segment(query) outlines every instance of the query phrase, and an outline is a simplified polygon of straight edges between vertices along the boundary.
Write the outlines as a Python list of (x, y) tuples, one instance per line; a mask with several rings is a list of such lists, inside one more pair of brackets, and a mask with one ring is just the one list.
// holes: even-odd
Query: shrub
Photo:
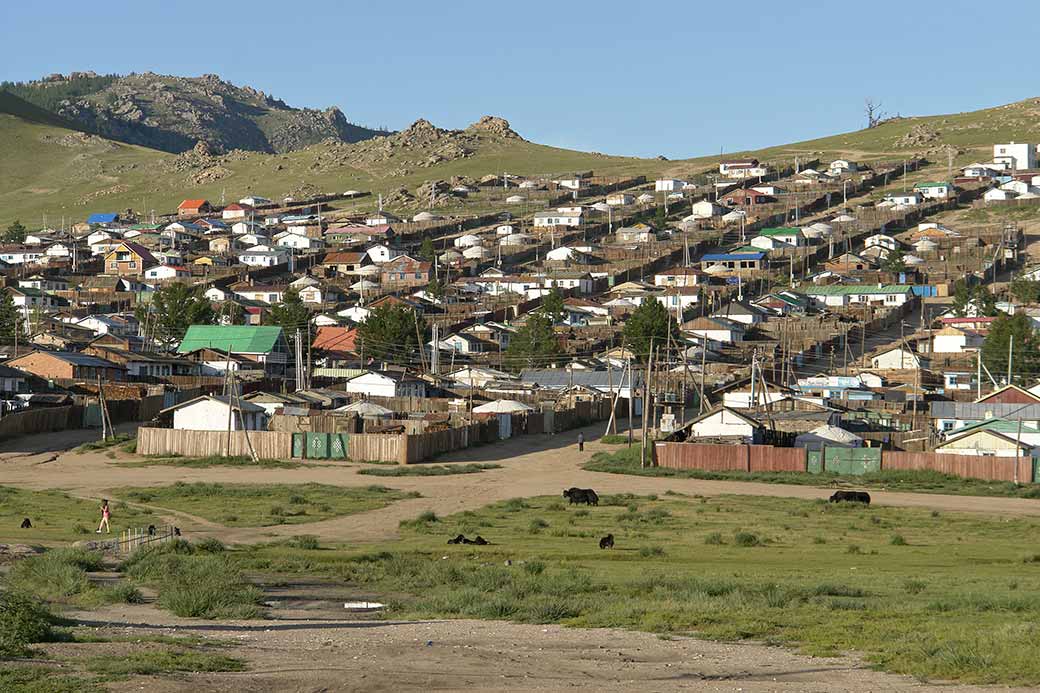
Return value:
[(240, 618), (253, 618), (259, 615), (260, 590), (246, 582), (241, 575), (223, 556), (176, 556), (176, 560), (167, 564), (167, 573), (159, 582), (159, 605), (178, 616), (215, 619)]
[(546, 510), (553, 512), (558, 512), (563, 511), (566, 509), (562, 502), (554, 501), (547, 506)]
[(891, 536), (890, 540), (890, 544), (896, 546), (906, 546), (907, 542), (904, 536), (898, 533)]
[(502, 503), (503, 510), (510, 512), (517, 512), (531, 507), (521, 498), (512, 498)]
[(9, 572), (8, 583), (12, 590), (46, 600), (66, 603), (79, 600), (94, 592), (94, 588), (85, 572), (101, 569), (101, 555), (78, 548), (65, 548), (48, 551), (43, 554), (27, 558), (15, 564)]
[(523, 566), (524, 571), (531, 575), (539, 575), (545, 570), (545, 564), (539, 561), (528, 561)]
[(273, 517), (280, 517), (286, 514), (284, 510), (281, 506), (276, 506), (270, 507), (269, 514)]
[(752, 547), (760, 545), (761, 541), (756, 534), (747, 532), (740, 531), (735, 533), (734, 538), (734, 542), (737, 546), (746, 547)]
[(1030, 554), (1022, 558), (1023, 563), (1040, 563), (1040, 553), (1033, 553), (1035, 554)]
[(9, 593), (0, 593), (0, 657), (22, 657), (30, 655), (29, 645), (50, 640), (54, 637), (51, 627), (54, 620), (53, 616), (30, 597)]
[(415, 518), (411, 520), (403, 520), (399, 522), (399, 527), (403, 528), (422, 529), (426, 528), (435, 523), (439, 522), (439, 518), (433, 510), (427, 510), (422, 512)]
[(850, 597), (858, 598), (867, 596), (866, 592), (861, 588), (844, 585), (829, 583), (822, 583), (813, 588), (812, 595), (817, 596)]
[(627, 509), (629, 513), (637, 513), (639, 509), (639, 504), (632, 502), (627, 504)]
[(542, 529), (549, 527), (549, 523), (541, 518), (535, 518), (531, 520), (528, 528), (530, 533), (534, 533), (535, 534), (540, 533)]
[(194, 544), (196, 551), (203, 553), (220, 553), (225, 551), (225, 545), (217, 539), (213, 537), (208, 537), (199, 541)]
[(850, 544), (846, 549), (846, 553), (858, 555), (862, 553), (862, 550), (860, 546), (854, 544)]
[(127, 582), (121, 582), (104, 589), (103, 593), (106, 601), (112, 603), (141, 604), (144, 600), (140, 590), (132, 584)]
[(590, 513), (588, 509), (580, 509), (573, 512), (574, 517), (587, 517)]
[(316, 550), (320, 548), (318, 538), (312, 535), (297, 535), (288, 540), (287, 544), (295, 548), (307, 550)]
[(665, 552), (663, 548), (655, 545), (656, 546), (645, 546), (640, 548), (639, 552), (640, 556), (644, 558), (659, 557), (664, 556)]
[(725, 543), (723, 537), (721, 533), (716, 531), (709, 534), (704, 538), (704, 543), (708, 545), (722, 545)]
[(926, 588), (927, 584), (923, 581), (915, 579), (908, 579), (903, 584), (904, 589), (910, 594), (915, 595), (921, 593)]
[(307, 498), (301, 495), (295, 494), (288, 497), (288, 503), (295, 505), (304, 504), (308, 503)]
[(813, 538), (812, 543), (818, 545), (826, 544), (827, 542), (826, 538), (818, 535)]

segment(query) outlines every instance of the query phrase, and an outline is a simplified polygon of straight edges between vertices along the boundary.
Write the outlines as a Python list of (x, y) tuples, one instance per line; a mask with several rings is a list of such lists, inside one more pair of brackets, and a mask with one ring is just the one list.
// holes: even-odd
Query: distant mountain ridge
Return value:
[(0, 88), (85, 130), (116, 140), (174, 153), (190, 150), (201, 140), (214, 152), (240, 150), (273, 153), (296, 151), (325, 140), (353, 143), (389, 133), (352, 124), (338, 108), (316, 109), (298, 109), (249, 86), (240, 87), (213, 75), (182, 77), (163, 75), (148, 72), (125, 75), (98, 75), (92, 72), (75, 72), (68, 75), (55, 74), (33, 82), (0, 84)]

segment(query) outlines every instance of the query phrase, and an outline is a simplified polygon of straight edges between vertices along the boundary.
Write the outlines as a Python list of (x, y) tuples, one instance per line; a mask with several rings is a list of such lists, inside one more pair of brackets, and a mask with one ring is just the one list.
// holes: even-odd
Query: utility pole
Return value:
[(981, 349), (976, 350), (977, 358), (977, 383), (976, 392), (977, 396), (976, 399), (981, 399), (981, 394), (982, 382), (981, 378), (982, 372)]
[(431, 374), (435, 376), (438, 375), (439, 365), (439, 323), (434, 322), (432, 326), (432, 340), (433, 344), (430, 361), (430, 368)]
[(1007, 370), (1007, 383), (1009, 386), (1012, 382), (1012, 367), (1013, 355), (1014, 335), (1013, 332), (1010, 336), (1009, 345), (1008, 359)]
[(647, 428), (649, 414), (650, 384), (653, 362), (653, 345), (654, 337), (652, 336), (650, 342), (650, 347), (644, 380), (644, 394), (642, 406), (641, 435), (641, 468), (646, 468), (646, 462)]
[[(627, 357), (627, 369), (629, 386), (628, 407), (628, 445), (630, 449), (633, 442), (633, 411), (634, 387), (634, 381), (632, 369), (631, 357)], [(622, 386), (624, 383), (624, 374), (622, 377)]]

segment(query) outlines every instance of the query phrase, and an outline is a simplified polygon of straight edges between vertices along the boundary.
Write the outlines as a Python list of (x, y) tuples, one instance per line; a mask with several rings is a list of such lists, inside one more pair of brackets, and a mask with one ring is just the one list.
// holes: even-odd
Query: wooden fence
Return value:
[(1033, 462), (1031, 457), (1018, 457), (973, 456), (918, 452), (895, 452), (885, 451), (882, 458), (882, 470), (932, 470), (955, 476), (988, 480), (1003, 481), (1036, 482), (1033, 478)]
[(350, 460), (361, 462), (369, 461), (374, 462), (385, 462), (404, 463), (404, 452), (407, 446), (405, 442), (406, 436), (399, 434), (362, 434), (360, 435), (350, 435), (348, 441), (348, 456)]
[[(143, 455), (179, 455), (187, 457), (207, 457), (227, 454), (228, 446), (228, 433), (224, 431), (207, 431), (142, 427), (138, 431), (137, 453)], [(235, 456), (249, 456), (249, 446), (246, 439), (247, 435), (258, 457), (265, 459), (290, 459), (292, 455), (292, 434), (287, 432), (263, 431), (232, 431), (231, 436), (230, 455)]]
[(24, 435), (80, 428), (82, 424), (83, 410), (82, 406), (67, 406), (24, 410), (11, 413), (0, 418), (0, 440)]
[[(655, 446), (656, 461), (659, 467), (690, 470), (762, 472), (773, 471), (808, 471), (808, 454), (805, 448), (791, 448), (755, 445), (733, 445), (657, 442)], [(1034, 463), (1031, 457), (1000, 457), (956, 455), (927, 452), (905, 452), (884, 450), (879, 457), (881, 471), (896, 470), (924, 471), (930, 470), (954, 476), (987, 480), (1026, 483), (1039, 482), (1034, 477)], [(828, 448), (830, 452), (854, 452), (858, 449)]]

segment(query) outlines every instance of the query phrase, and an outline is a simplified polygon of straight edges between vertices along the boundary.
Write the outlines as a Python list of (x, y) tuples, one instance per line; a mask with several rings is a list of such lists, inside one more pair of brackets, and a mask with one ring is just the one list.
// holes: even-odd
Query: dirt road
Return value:
[(591, 690), (603, 691), (654, 690), (776, 692), (829, 692), (895, 691), (972, 693), (996, 689), (923, 684), (910, 678), (873, 671), (856, 658), (812, 658), (781, 648), (751, 643), (720, 643), (683, 637), (664, 640), (650, 634), (610, 629), (584, 629), (463, 620), (408, 622), (360, 621), (346, 619), (214, 622), (180, 619), (143, 604), (71, 615), (103, 636), (190, 635), (235, 643), (226, 653), (249, 661), (246, 672), (192, 675), (190, 681), (139, 677), (110, 685), (112, 691), (148, 691), (159, 693), (188, 690), (199, 693), (233, 690), (263, 693), (294, 691), (502, 690), (517, 691)]
[[(60, 488), (82, 497), (114, 497), (110, 490), (122, 486), (161, 486), (176, 482), (271, 483), (319, 483), (346, 486), (382, 485), (421, 492), (422, 498), (404, 500), (378, 510), (302, 525), (283, 525), (259, 528), (224, 528), (218, 524), (169, 509), (158, 509), (189, 534), (215, 536), (227, 543), (246, 543), (305, 533), (330, 541), (380, 541), (395, 538), (399, 520), (409, 519), (430, 508), (441, 516), (515, 497), (559, 494), (567, 486), (591, 487), (602, 493), (661, 494), (670, 489), (688, 494), (714, 495), (735, 494), (805, 498), (825, 498), (832, 492), (826, 488), (731, 481), (714, 481), (628, 476), (584, 471), (580, 467), (595, 451), (618, 449), (593, 440), (604, 432), (601, 424), (583, 429), (587, 442), (585, 452), (578, 453), (576, 443), (577, 430), (554, 436), (527, 436), (461, 451), (442, 457), (441, 462), (495, 462), (503, 468), (475, 474), (434, 477), (383, 478), (356, 474), (363, 465), (302, 465), (297, 469), (256, 469), (247, 471), (240, 467), (184, 468), (168, 466), (128, 467), (102, 453), (88, 453), (32, 454), (40, 443), (54, 444), (53, 435), (39, 440), (25, 439), (19, 449), (0, 453), (0, 483), (34, 489)], [(1040, 515), (1040, 501), (1027, 499), (941, 495), (871, 491), (875, 504), (935, 509), (943, 511), (1009, 515)]]

